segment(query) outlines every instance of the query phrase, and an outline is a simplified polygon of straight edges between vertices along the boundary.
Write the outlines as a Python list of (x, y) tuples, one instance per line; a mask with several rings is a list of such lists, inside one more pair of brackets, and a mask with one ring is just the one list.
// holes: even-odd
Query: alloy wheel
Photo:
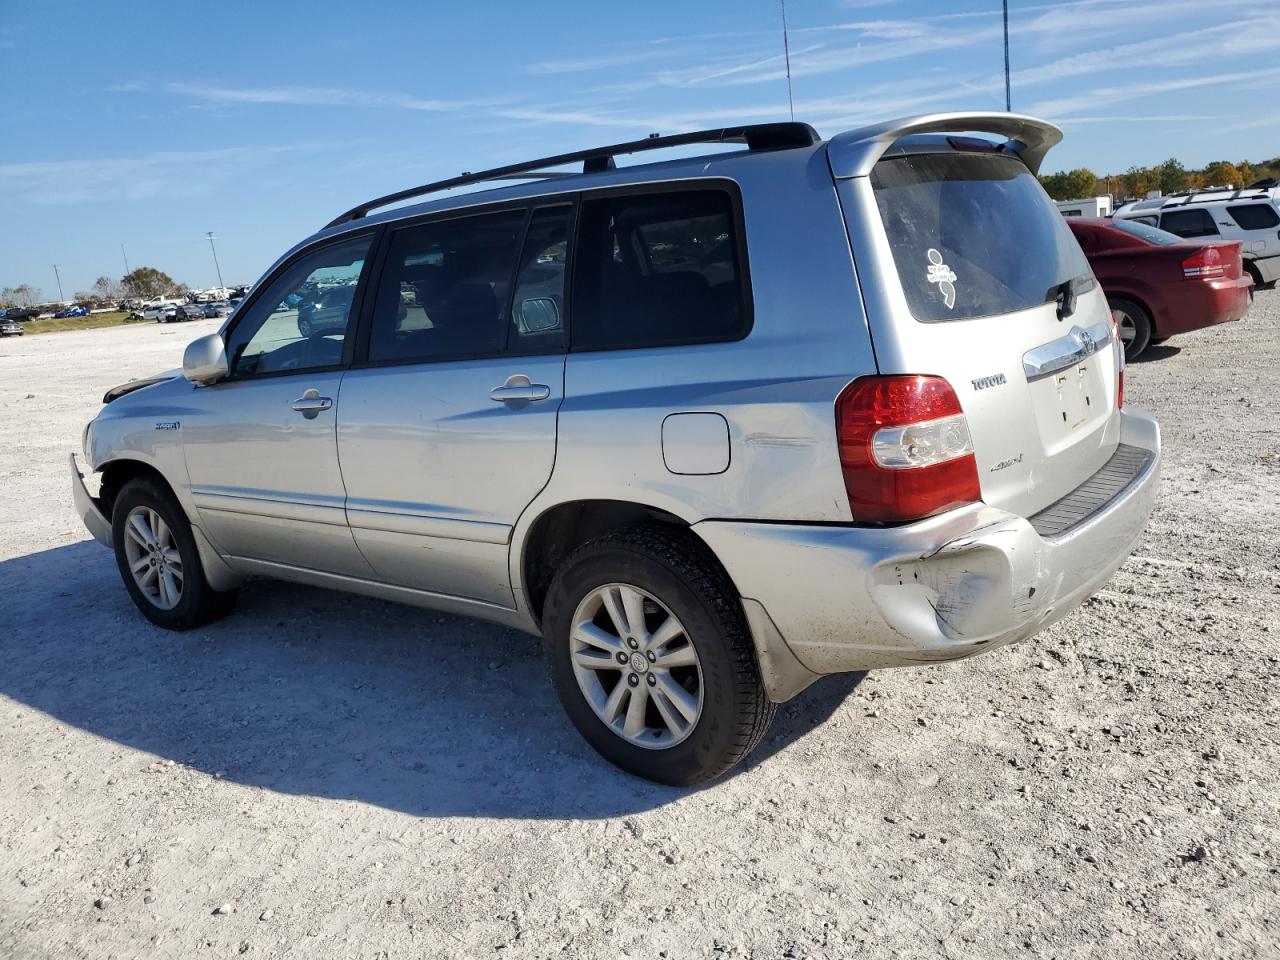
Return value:
[(181, 600), (184, 577), (182, 559), (172, 530), (156, 510), (145, 506), (137, 506), (126, 517), (124, 546), (130, 572), (141, 593), (156, 607), (163, 610), (173, 609)]
[(1127, 311), (1121, 308), (1112, 308), (1112, 315), (1118, 327), (1121, 341), (1127, 347), (1134, 341), (1137, 335), (1137, 328), (1134, 320)]
[(684, 741), (694, 729), (703, 709), (704, 691), (701, 666), (696, 649), (681, 622), (666, 606), (644, 590), (627, 584), (613, 583), (594, 588), (580, 603), (574, 615), (569, 640), (573, 672), (583, 694), (595, 714), (613, 733), (633, 745), (648, 749), (665, 749)]

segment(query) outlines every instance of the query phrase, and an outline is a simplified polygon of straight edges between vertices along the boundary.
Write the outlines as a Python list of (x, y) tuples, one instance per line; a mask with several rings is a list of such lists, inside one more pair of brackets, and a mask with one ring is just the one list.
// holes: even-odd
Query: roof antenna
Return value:
[(1011, 112), (1010, 56), (1009, 51), (1008, 1), (1003, 0), (1003, 28), (1005, 84), (1006, 100), (1006, 112)]
[(792, 85), (789, 52), (788, 32), (785, 5), (785, 0), (780, 0), (783, 28), (784, 51), (788, 97), (790, 113), (790, 118), (794, 123), (794, 105), (792, 95)]

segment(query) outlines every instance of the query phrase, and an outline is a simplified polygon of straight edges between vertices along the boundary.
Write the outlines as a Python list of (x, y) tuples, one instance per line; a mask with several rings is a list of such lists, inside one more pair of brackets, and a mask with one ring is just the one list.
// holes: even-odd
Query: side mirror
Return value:
[(190, 343), (185, 350), (182, 366), (184, 377), (197, 386), (210, 385), (228, 376), (229, 370), (224, 343), (220, 335), (212, 334), (197, 339)]
[(517, 326), (521, 334), (536, 334), (560, 329), (561, 325), (558, 307), (554, 299), (545, 297), (520, 300), (516, 313)]

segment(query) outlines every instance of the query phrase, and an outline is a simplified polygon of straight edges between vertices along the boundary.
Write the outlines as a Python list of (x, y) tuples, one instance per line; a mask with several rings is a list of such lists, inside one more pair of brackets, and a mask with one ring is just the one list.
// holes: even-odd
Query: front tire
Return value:
[(297, 321), (297, 325), (300, 335), (304, 338), (309, 338), (313, 332), (313, 326), (309, 319), (299, 317)]
[(766, 696), (742, 608), (735, 589), (701, 543), (684, 530), (639, 527), (612, 533), (581, 546), (565, 560), (550, 586), (544, 613), (544, 647), (558, 697), (580, 733), (603, 757), (632, 774), (663, 783), (684, 787), (717, 777), (743, 759), (761, 740), (776, 710)]
[(217, 591), (208, 582), (204, 574), (194, 536), (184, 511), (171, 492), (155, 479), (143, 477), (129, 481), (117, 494), (112, 513), (112, 536), (117, 565), (126, 588), (141, 613), (158, 626), (175, 631), (187, 630), (219, 619), (233, 608), (238, 591)]
[(1126, 362), (1135, 359), (1149, 346), (1153, 331), (1153, 325), (1149, 312), (1136, 302), (1123, 298), (1107, 298), (1124, 347)]

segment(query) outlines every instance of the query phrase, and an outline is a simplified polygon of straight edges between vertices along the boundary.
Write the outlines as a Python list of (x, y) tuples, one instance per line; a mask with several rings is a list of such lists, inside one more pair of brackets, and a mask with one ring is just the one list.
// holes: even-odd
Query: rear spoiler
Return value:
[(1051, 123), (1029, 116), (1009, 113), (973, 113), (957, 112), (929, 114), (894, 120), (838, 134), (830, 139), (827, 146), (829, 162), (834, 176), (839, 179), (867, 176), (880, 158), (900, 139), (909, 135), (927, 133), (994, 133), (1008, 138), (1003, 146), (1006, 151), (1017, 154), (1033, 174), (1037, 173), (1046, 153), (1062, 139), (1062, 131)]

